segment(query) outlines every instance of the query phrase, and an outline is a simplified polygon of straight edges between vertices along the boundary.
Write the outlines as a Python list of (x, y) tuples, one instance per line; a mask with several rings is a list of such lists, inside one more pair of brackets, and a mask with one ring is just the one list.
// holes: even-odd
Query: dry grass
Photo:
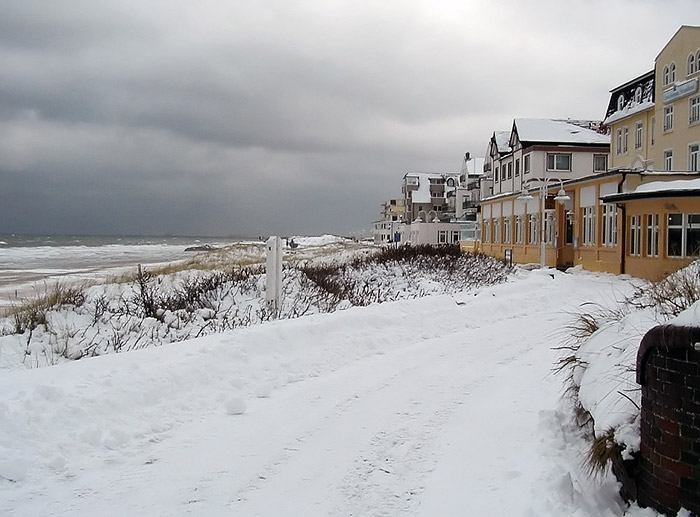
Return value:
[(621, 463), (623, 446), (619, 444), (615, 441), (613, 429), (609, 429), (601, 435), (594, 438), (587, 459), (587, 465), (591, 475), (595, 475), (602, 474), (608, 466), (614, 463)]

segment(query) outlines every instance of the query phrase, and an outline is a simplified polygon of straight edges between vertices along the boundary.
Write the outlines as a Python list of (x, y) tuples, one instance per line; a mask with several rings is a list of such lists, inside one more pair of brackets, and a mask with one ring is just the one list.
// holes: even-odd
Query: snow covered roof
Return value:
[(483, 174), (483, 170), (485, 159), (483, 158), (472, 158), (465, 162), (463, 166), (462, 173), (466, 173), (470, 175), (479, 174)]
[(655, 103), (654, 95), (655, 87), (654, 71), (653, 70), (611, 90), (611, 95), (606, 113), (605, 124), (610, 124), (654, 107)]
[(511, 151), (510, 142), (511, 131), (494, 131), (494, 140), (496, 144), (499, 153), (507, 153)]
[(610, 145), (610, 140), (609, 135), (599, 133), (595, 131), (581, 126), (569, 121), (550, 119), (519, 118), (514, 120), (513, 131), (517, 136), (520, 142), (537, 143), (567, 144), (588, 145)]
[(611, 194), (600, 198), (605, 202), (612, 202), (639, 199), (653, 198), (674, 196), (679, 197), (683, 197), (700, 196), (700, 178), (683, 180), (657, 181), (641, 185), (629, 192)]
[(434, 179), (445, 181), (449, 178), (453, 178), (458, 182), (460, 173), (455, 173), (451, 172), (449, 173), (410, 173), (405, 175), (404, 178), (408, 177), (417, 178), (418, 180), (418, 188), (412, 191), (411, 198), (413, 203), (431, 203), (430, 179), (436, 180)]

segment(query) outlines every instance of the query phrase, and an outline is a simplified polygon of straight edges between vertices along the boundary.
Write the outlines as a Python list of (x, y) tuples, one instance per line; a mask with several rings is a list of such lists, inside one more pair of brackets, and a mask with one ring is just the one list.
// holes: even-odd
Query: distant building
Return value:
[(382, 202), (381, 209), (380, 219), (374, 223), (374, 242), (377, 244), (383, 244), (397, 242), (400, 238), (401, 226), (403, 225), (405, 213), (404, 198), (397, 198)]

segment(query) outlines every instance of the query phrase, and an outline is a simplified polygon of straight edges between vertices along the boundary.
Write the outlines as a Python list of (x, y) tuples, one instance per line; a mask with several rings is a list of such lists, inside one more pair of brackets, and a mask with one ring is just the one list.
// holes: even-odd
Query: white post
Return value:
[(272, 312), (273, 318), (277, 317), (281, 308), (282, 272), (282, 249), (281, 238), (276, 236), (272, 236), (267, 241), (266, 280), (266, 302), (268, 310)]

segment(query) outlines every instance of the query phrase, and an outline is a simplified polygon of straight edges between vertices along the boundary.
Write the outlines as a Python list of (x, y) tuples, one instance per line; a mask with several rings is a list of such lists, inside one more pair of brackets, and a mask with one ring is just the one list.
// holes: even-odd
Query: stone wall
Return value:
[(640, 347), (637, 363), (637, 380), (642, 386), (641, 433), (641, 447), (637, 479), (637, 495), (640, 506), (649, 506), (662, 513), (675, 516), (680, 508), (684, 508), (700, 516), (700, 328), (665, 325), (654, 328), (646, 334)]

